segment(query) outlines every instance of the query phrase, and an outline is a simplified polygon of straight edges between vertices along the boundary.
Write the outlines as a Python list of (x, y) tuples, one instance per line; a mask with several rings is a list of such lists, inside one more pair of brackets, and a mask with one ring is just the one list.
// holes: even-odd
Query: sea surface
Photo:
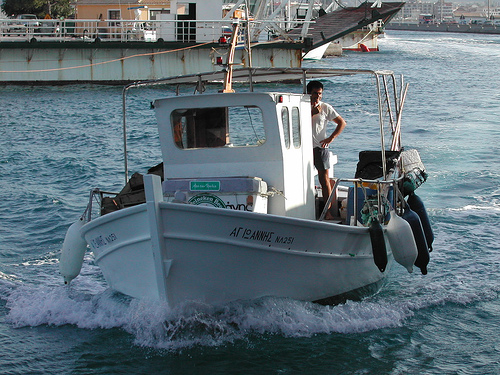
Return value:
[[(124, 181), (120, 87), (88, 85), (52, 87), (0, 86), (0, 374), (482, 374), (500, 374), (500, 36), (389, 31), (381, 41), (379, 53), (348, 53), (341, 57), (305, 63), (309, 66), (366, 69), (389, 69), (403, 75), (410, 88), (403, 112), (403, 145), (418, 149), (430, 177), (416, 192), (425, 202), (436, 237), (427, 275), (411, 274), (395, 263), (382, 291), (363, 300), (330, 307), (272, 297), (212, 307), (194, 303), (175, 309), (156, 303), (132, 299), (110, 291), (88, 252), (80, 275), (66, 288), (58, 272), (58, 257), (67, 228), (83, 213), (92, 187), (119, 191)], [(337, 172), (352, 178), (359, 150), (374, 148), (372, 137), (377, 118), (375, 111), (363, 109), (363, 92), (372, 94), (371, 77), (343, 84), (326, 81), (324, 100), (332, 103), (348, 123), (346, 130), (332, 145), (339, 157)], [(148, 102), (165, 95), (174, 95), (170, 88), (157, 88), (129, 93), (129, 170), (143, 172), (160, 159), (154, 117)]]

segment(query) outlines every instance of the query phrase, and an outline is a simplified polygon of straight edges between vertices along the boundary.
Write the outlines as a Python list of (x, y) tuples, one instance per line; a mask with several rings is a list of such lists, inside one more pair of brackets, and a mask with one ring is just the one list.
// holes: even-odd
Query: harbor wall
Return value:
[(441, 32), (469, 33), (490, 34), (500, 34), (500, 27), (493, 25), (483, 25), (471, 24), (467, 25), (455, 24), (420, 24), (400, 23), (392, 21), (384, 27), (387, 30), (399, 30), (418, 31)]
[[(58, 84), (82, 82), (89, 83), (120, 83), (163, 78), (163, 77), (222, 70), (221, 62), (226, 62), (228, 46), (215, 43), (193, 46), (160, 44), (162, 43), (75, 43), (62, 43), (24, 42), (14, 43), (0, 43), (0, 83), (5, 84), (17, 83), (22, 84)], [(302, 50), (300, 45), (274, 43), (270, 45), (257, 46), (252, 49), (252, 65), (262, 67), (301, 67)], [(235, 55), (235, 63), (243, 67), (247, 66), (247, 53), (242, 49), (237, 49)]]

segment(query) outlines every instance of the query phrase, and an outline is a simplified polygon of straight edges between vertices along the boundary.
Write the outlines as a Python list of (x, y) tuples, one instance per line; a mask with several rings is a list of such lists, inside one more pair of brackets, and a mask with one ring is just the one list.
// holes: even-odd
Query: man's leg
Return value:
[[(332, 190), (329, 177), (329, 170), (318, 170), (318, 178), (322, 188), (322, 193), (325, 205), (327, 201), (331, 194)], [(325, 216), (326, 219), (332, 219), (333, 215), (328, 211), (327, 212)], [(332, 207), (331, 206), (333, 202), (331, 202), (328, 208), (328, 210)]]

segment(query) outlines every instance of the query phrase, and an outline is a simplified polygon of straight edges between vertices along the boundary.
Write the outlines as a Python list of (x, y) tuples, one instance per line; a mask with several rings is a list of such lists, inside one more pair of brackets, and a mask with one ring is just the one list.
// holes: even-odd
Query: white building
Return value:
[(417, 0), (410, 0), (406, 2), (406, 3), (400, 12), (399, 11), (398, 19), (402, 19), (404, 21), (412, 21), (417, 22), (420, 14), (433, 14), (434, 10), (433, 9), (434, 3), (424, 2)]

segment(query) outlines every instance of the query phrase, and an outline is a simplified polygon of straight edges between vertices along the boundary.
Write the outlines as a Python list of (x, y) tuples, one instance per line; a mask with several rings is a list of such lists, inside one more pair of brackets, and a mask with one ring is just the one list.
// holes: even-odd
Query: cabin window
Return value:
[(292, 110), (292, 127), (293, 143), (295, 148), (300, 148), (301, 146), (301, 136), (300, 121), (299, 108), (297, 107), (293, 107)]
[(171, 122), (173, 133), (174, 141), (178, 147), (183, 149), (204, 148), (229, 147), (258, 146), (265, 142), (265, 134), (262, 113), (260, 108), (253, 106), (236, 106), (232, 107), (202, 108), (181, 109), (175, 110), (171, 113)]
[(281, 114), (284, 138), (285, 144), (285, 146), (288, 150), (290, 147), (290, 141), (289, 120), (289, 111), (287, 107), (283, 107), (282, 110)]

